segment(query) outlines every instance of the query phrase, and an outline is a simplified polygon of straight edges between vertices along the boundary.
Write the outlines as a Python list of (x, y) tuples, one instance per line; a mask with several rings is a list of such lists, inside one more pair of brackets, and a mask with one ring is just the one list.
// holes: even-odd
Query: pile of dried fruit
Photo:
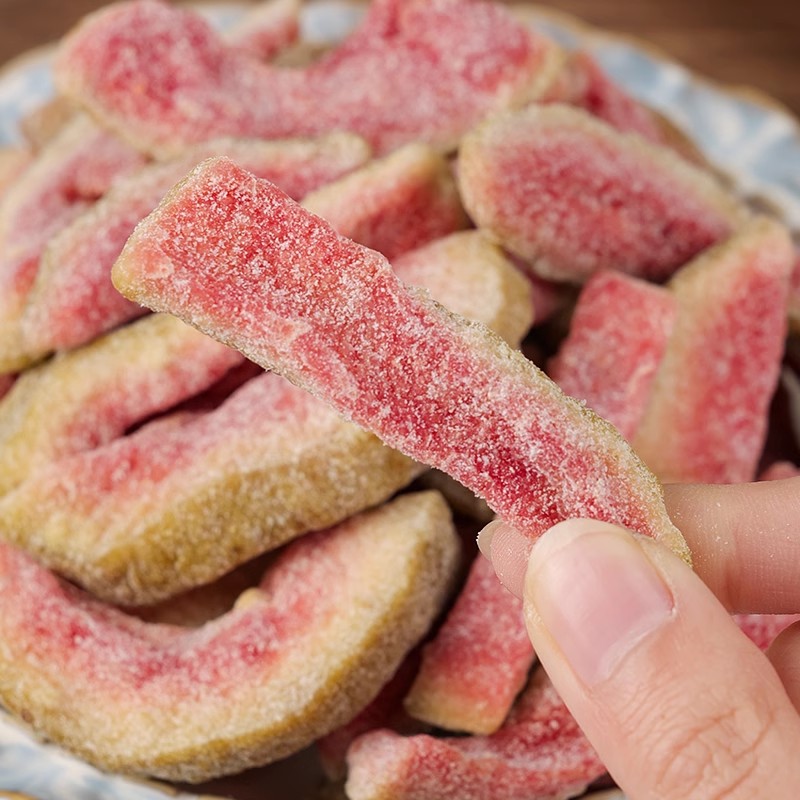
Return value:
[[(0, 701), (35, 729), (106, 769), (196, 782), (273, 761), (317, 742), (324, 768), (353, 800), (527, 800), (574, 796), (604, 774), (604, 768), (540, 670), (524, 631), (519, 605), (455, 528), (445, 494), (460, 514), (483, 512), (449, 474), (531, 538), (568, 516), (620, 522), (691, 557), (664, 509), (659, 481), (743, 482), (757, 477), (784, 348), (794, 249), (780, 223), (749, 211), (659, 116), (629, 97), (584, 53), (566, 53), (497, 5), (479, 0), (374, 0), (357, 30), (327, 53), (308, 55), (298, 42), (297, 3), (271, 0), (225, 40), (194, 13), (150, 0), (134, 0), (89, 17), (62, 45), (54, 68), (60, 95), (25, 121), (28, 147), (3, 154), (0, 163), (0, 378), (7, 387), (0, 411)], [(763, 644), (772, 621), (746, 618), (742, 626)], [(546, 373), (530, 356), (547, 350)]]

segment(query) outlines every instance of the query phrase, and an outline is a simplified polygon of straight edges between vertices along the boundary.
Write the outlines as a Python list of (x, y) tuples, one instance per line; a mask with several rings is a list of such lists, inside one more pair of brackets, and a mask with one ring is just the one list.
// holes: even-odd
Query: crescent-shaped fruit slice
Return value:
[(37, 157), (5, 194), (0, 205), (0, 374), (16, 371), (29, 365), (32, 360), (26, 352), (22, 339), (20, 321), (26, 299), (34, 283), (41, 255), (49, 238), (71, 222), (119, 178), (142, 166), (143, 157), (109, 133), (102, 130), (81, 115), (68, 125)]
[(496, 115), (465, 136), (461, 146), (458, 172), (464, 205), (476, 223), (523, 259), (542, 277), (580, 283), (597, 270), (612, 269), (655, 280), (666, 278), (696, 254), (726, 237), (747, 215), (743, 208), (713, 177), (666, 148), (656, 146), (634, 134), (623, 134), (583, 111), (560, 105), (547, 105)]
[(192, 396), (211, 385), (243, 360), (240, 354), (203, 335), (169, 315), (154, 315), (108, 334), (83, 348), (60, 355), (20, 376), (0, 404), (0, 494), (7, 492), (40, 467), (74, 453), (92, 449), (119, 436), (131, 426)]
[(464, 132), (491, 111), (526, 101), (542, 91), (560, 62), (560, 49), (519, 23), (504, 9), (491, 3), (456, 0), (410, 0), (402, 3), (380, 0), (371, 6), (362, 27), (338, 48), (305, 69), (286, 69), (264, 64), (223, 43), (220, 37), (195, 13), (149, 0), (121, 4), (88, 18), (64, 43), (55, 68), (62, 90), (143, 149), (163, 157), (176, 152), (189, 143), (223, 136), (280, 138), (346, 129), (364, 136), (380, 154), (417, 139), (445, 148), (453, 147)]
[(428, 145), (412, 143), (334, 182), (322, 187), (304, 198), (303, 206), (313, 213), (326, 219), (343, 235), (381, 253), (390, 259), (467, 226), (467, 220), (449, 163), (442, 155)]
[(516, 528), (534, 537), (562, 518), (584, 516), (612, 521), (660, 539), (687, 557), (685, 542), (666, 515), (660, 486), (614, 429), (565, 395), (518, 351), (514, 351), (483, 326), (456, 317), (420, 293), (407, 290), (382, 255), (347, 240), (266, 181), (259, 181), (224, 158), (202, 164), (137, 229), (114, 267), (114, 284), (132, 299), (175, 313), (320, 395), (341, 412), (414, 459), (446, 471), (477, 494)]
[(347, 797), (357, 800), (517, 800), (524, 798), (555, 800), (580, 794), (587, 785), (605, 773), (604, 767), (542, 670), (538, 670), (506, 722), (498, 732), (488, 737), (438, 738), (423, 735), (403, 737), (389, 731), (377, 731), (366, 734), (355, 741), (348, 753), (349, 775), (346, 786)]
[(136, 224), (153, 210), (169, 189), (202, 160), (214, 155), (227, 155), (255, 174), (271, 180), (296, 199), (364, 164), (370, 156), (369, 146), (361, 139), (351, 134), (331, 134), (320, 139), (275, 141), (247, 140), (221, 140), (194, 146), (177, 158), (164, 163), (153, 164), (120, 181), (101, 199), (49, 242), (44, 252), (36, 281), (27, 302), (22, 322), (24, 345), (32, 355), (72, 348), (87, 342), (106, 330), (142, 314), (142, 309), (124, 299), (110, 283), (110, 270)]
[(654, 384), (652, 395), (633, 442), (635, 449), (663, 482), (735, 483), (753, 480), (765, 441), (770, 401), (777, 385), (786, 336), (788, 284), (794, 256), (790, 238), (783, 226), (764, 217), (755, 218), (728, 240), (699, 257), (677, 274), (669, 286), (678, 301), (676, 324)]
[(195, 630), (143, 623), (74, 589), (9, 545), (0, 545), (0, 664), (0, 697), (5, 705), (46, 736), (105, 769), (194, 782), (266, 763), (295, 752), (349, 719), (378, 693), (408, 652), (424, 634), (445, 599), (459, 549), (445, 503), (435, 492), (407, 496), (325, 532), (307, 536), (290, 546), (267, 571), (258, 589), (243, 594), (232, 612)]
[(0, 501), (0, 537), (28, 550), (53, 570), (72, 579), (102, 599), (121, 605), (144, 605), (211, 581), (242, 563), (305, 532), (329, 526), (385, 500), (414, 479), (423, 468), (343, 418), (329, 406), (269, 372), (248, 382), (218, 409), (209, 413), (160, 419), (108, 445), (58, 461), (36, 473)]
[(523, 621), (521, 600), (509, 592), (499, 581), (490, 561), (479, 554), (474, 561), (466, 583), (444, 623), (432, 641), (424, 647), (420, 671), (405, 701), (405, 706), (411, 716), (445, 729), (480, 734), (494, 733), (504, 722), (518, 694), (525, 686), (535, 656)]
[(584, 401), (599, 415), (613, 424), (628, 441), (632, 439), (645, 412), (658, 369), (663, 359), (675, 323), (677, 304), (673, 294), (661, 287), (616, 272), (601, 272), (594, 275), (588, 280), (579, 297), (571, 320), (569, 333), (549, 367), (549, 375), (567, 394)]

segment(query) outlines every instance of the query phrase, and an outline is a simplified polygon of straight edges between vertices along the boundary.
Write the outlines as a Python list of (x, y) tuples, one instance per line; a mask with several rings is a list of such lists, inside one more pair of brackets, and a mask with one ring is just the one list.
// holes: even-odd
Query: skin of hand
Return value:
[(787, 480), (732, 486), (669, 486), (664, 489), (669, 513), (686, 538), (694, 557), (694, 571), (661, 545), (619, 527), (591, 520), (570, 520), (552, 527), (535, 544), (500, 521), (492, 522), (481, 534), (479, 543), (506, 587), (523, 598), (526, 627), (539, 657), (557, 689), (619, 785), (631, 800), (796, 798), (800, 776), (800, 622), (783, 631), (765, 655), (740, 632), (729, 613), (800, 613), (800, 477)]

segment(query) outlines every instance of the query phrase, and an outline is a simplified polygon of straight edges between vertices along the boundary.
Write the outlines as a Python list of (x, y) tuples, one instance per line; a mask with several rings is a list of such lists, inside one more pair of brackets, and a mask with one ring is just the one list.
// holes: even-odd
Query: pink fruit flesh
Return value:
[(427, 736), (402, 737), (388, 731), (371, 732), (356, 740), (348, 752), (349, 775), (346, 787), (347, 796), (353, 800), (451, 800), (522, 800), (526, 798), (549, 800), (576, 795), (606, 771), (543, 672), (539, 669), (502, 728), (492, 736), (437, 739)]
[(666, 149), (651, 144), (632, 134), (622, 134), (586, 113), (564, 106), (548, 105), (498, 115), (465, 137), (460, 150), (459, 176), (464, 204), (473, 219), (519, 256), (531, 262), (531, 268), (542, 277), (579, 283), (600, 269), (616, 270), (651, 279), (664, 279), (697, 253), (724, 238), (743, 216), (739, 206), (713, 178)]
[(439, 0), (434, 2), (376, 3), (359, 30), (337, 50), (305, 69), (282, 69), (263, 64), (223, 44), (219, 37), (195, 14), (147, 0), (139, 0), (90, 17), (64, 44), (56, 68), (63, 91), (92, 109), (116, 129), (161, 156), (175, 152), (188, 143), (227, 135), (278, 138), (339, 130), (359, 132), (381, 153), (415, 139), (452, 147), (461, 135), (489, 111), (532, 96), (554, 58), (555, 46), (535, 36), (501, 8), (488, 3)]
[(586, 516), (615, 522), (663, 540), (686, 556), (685, 543), (666, 515), (659, 485), (613, 429), (567, 397), (533, 365), (484, 328), (452, 316), (425, 297), (403, 286), (382, 256), (337, 235), (324, 221), (309, 214), (272, 185), (222, 159), (202, 165), (137, 229), (114, 268), (114, 284), (132, 299), (180, 315), (317, 394), (401, 452), (445, 471), (484, 498), (495, 511), (520, 530), (534, 537), (565, 517)]
[(492, 733), (500, 727), (508, 714), (517, 695), (524, 686), (534, 659), (534, 653), (523, 622), (521, 601), (501, 585), (489, 560), (478, 554), (468, 579), (453, 608), (432, 642), (425, 646), (420, 672), (406, 700), (406, 707), (412, 716), (449, 730), (486, 734)]
[(442, 499), (429, 493), (404, 497), (331, 530), (310, 535), (289, 547), (268, 569), (258, 589), (243, 594), (232, 612), (197, 629), (146, 623), (102, 603), (64, 583), (22, 553), (0, 543), (0, 635), (5, 646), (0, 651), (0, 696), (9, 708), (24, 715), (34, 728), (110, 771), (136, 772), (193, 781), (269, 761), (299, 749), (343, 722), (375, 695), (429, 624), (441, 602), (455, 551), (455, 540)]
[(9, 372), (28, 365), (31, 360), (22, 347), (19, 320), (23, 305), (34, 282), (42, 252), (49, 238), (68, 224), (121, 176), (139, 168), (143, 162), (143, 157), (86, 119), (78, 118), (38, 155), (35, 161), (6, 193), (0, 206), (0, 340), (0, 373)]
[(369, 148), (360, 138), (347, 134), (333, 134), (320, 139), (273, 142), (253, 140), (222, 140), (196, 146), (180, 157), (166, 163), (152, 165), (121, 181), (103, 198), (51, 241), (44, 252), (41, 266), (22, 321), (26, 349), (35, 354), (76, 347), (119, 324), (142, 314), (144, 310), (122, 297), (110, 283), (110, 269), (136, 224), (154, 208), (172, 186), (203, 159), (216, 155), (227, 155), (255, 174), (272, 180), (291, 196), (297, 198), (363, 164), (369, 157)]
[(631, 440), (641, 420), (648, 402), (657, 370), (663, 358), (676, 317), (676, 302), (670, 291), (618, 273), (602, 272), (590, 278), (580, 296), (572, 318), (569, 335), (550, 365), (549, 374), (565, 393), (583, 401), (599, 415), (613, 424), (627, 440)]
[(777, 636), (784, 630), (796, 622), (800, 621), (800, 615), (780, 614), (776, 615), (756, 614), (734, 614), (734, 619), (744, 633), (752, 641), (762, 650), (767, 650)]
[(695, 260), (677, 275), (670, 285), (678, 303), (676, 325), (654, 385), (652, 395), (633, 446), (663, 482), (737, 483), (753, 480), (765, 441), (769, 404), (777, 384), (785, 340), (788, 282), (793, 256), (789, 235), (780, 225), (765, 218), (755, 218), (723, 244)]

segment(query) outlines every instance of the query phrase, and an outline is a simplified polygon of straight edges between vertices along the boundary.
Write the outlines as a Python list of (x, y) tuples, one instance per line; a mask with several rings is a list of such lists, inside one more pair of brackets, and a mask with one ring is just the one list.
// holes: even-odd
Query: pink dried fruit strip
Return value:
[(433, 298), (455, 313), (472, 320), (481, 321), (513, 346), (517, 347), (533, 323), (534, 313), (529, 284), (520, 271), (504, 256), (503, 251), (476, 230), (453, 233), (392, 260), (392, 269), (404, 283), (426, 288)]
[(468, 223), (449, 164), (445, 158), (431, 147), (420, 143), (412, 143), (334, 182), (322, 187), (304, 198), (303, 206), (313, 213), (326, 219), (343, 235), (381, 253), (390, 259), (440, 237), (466, 227)]
[(571, 321), (569, 334), (549, 366), (550, 377), (568, 394), (583, 401), (599, 415), (613, 424), (628, 441), (632, 439), (645, 412), (657, 371), (663, 359), (675, 322), (677, 307), (676, 299), (668, 290), (619, 273), (601, 272), (592, 276), (581, 292)]
[(764, 217), (755, 218), (724, 243), (697, 258), (678, 273), (669, 285), (678, 303), (677, 323), (655, 381), (649, 404), (633, 442), (635, 449), (663, 482), (737, 483), (753, 480), (766, 436), (769, 404), (777, 384), (785, 341), (788, 282), (793, 256), (789, 235), (781, 225)]
[(741, 205), (710, 175), (668, 150), (649, 143), (634, 134), (622, 134), (583, 111), (552, 104), (496, 115), (465, 137), (460, 150), (459, 177), (464, 205), (476, 223), (529, 263), (536, 274), (549, 279), (580, 282), (598, 270), (611, 269), (650, 279), (664, 279), (693, 256), (724, 238), (747, 216)]
[(386, 446), (371, 434), (346, 421), (330, 407), (276, 375), (268, 373), (249, 381), (214, 412), (171, 419), (161, 419), (105, 446), (64, 458), (31, 474), (30, 478), (0, 500), (0, 537), (26, 549), (51, 568), (105, 600), (124, 606), (152, 603), (213, 580), (247, 560), (279, 546), (305, 532), (326, 527), (384, 501), (413, 480), (424, 468)]
[(444, 599), (458, 549), (445, 503), (430, 493), (406, 496), (329, 531), (305, 537), (286, 550), (264, 576), (259, 588), (243, 594), (232, 612), (196, 630), (144, 623), (74, 589), (8, 545), (0, 545), (0, 573), (5, 589), (0, 600), (0, 698), (9, 709), (24, 716), (35, 730), (105, 769), (194, 782), (272, 761), (300, 749), (339, 725), (374, 696), (426, 630)]
[(447, 472), (488, 501), (492, 508), (518, 529), (534, 537), (564, 517), (586, 516), (620, 523), (661, 540), (687, 556), (685, 543), (666, 515), (659, 485), (613, 428), (566, 396), (533, 365), (484, 327), (451, 315), (418, 291), (409, 291), (397, 278), (385, 258), (342, 237), (267, 182), (258, 180), (221, 158), (198, 167), (136, 231), (114, 267), (114, 284), (131, 299), (176, 313), (317, 394), (401, 452)]
[(142, 166), (143, 157), (83, 117), (78, 117), (48, 145), (3, 198), (0, 208), (0, 373), (12, 372), (25, 367), (31, 362), (21, 340), (20, 319), (24, 305), (35, 279), (41, 255), (48, 240), (73, 220), (119, 178)]
[(94, 448), (119, 436), (134, 424), (170, 407), (206, 388), (243, 360), (240, 354), (201, 334), (169, 315), (155, 315), (113, 332), (85, 347), (59, 356), (22, 374), (0, 404), (0, 493), (8, 492), (38, 468), (71, 454)]
[(766, 651), (778, 635), (790, 626), (800, 620), (800, 614), (777, 614), (773, 615), (763, 614), (736, 614), (733, 618), (745, 635), (762, 650)]
[(274, 58), (299, 39), (300, 31), (300, 22), (301, 4), (300, 0), (260, 0), (254, 6), (250, 7), (230, 30), (226, 34), (227, 41), (234, 47), (252, 56), (266, 61)]
[(491, 736), (437, 739), (429, 736), (402, 737), (389, 731), (375, 731), (357, 739), (348, 752), (349, 777), (346, 786), (347, 796), (353, 800), (482, 800), (516, 800), (523, 798), (554, 800), (579, 794), (593, 781), (605, 773), (604, 767), (553, 688), (543, 671), (538, 670), (501, 730)]
[(48, 243), (22, 319), (24, 347), (33, 359), (54, 350), (68, 349), (86, 343), (101, 333), (142, 314), (144, 310), (122, 297), (110, 283), (110, 269), (136, 224), (153, 210), (169, 189), (205, 158), (216, 155), (227, 155), (258, 176), (270, 179), (294, 198), (300, 198), (312, 190), (364, 164), (370, 157), (369, 146), (357, 136), (344, 133), (330, 135), (314, 140), (292, 140), (269, 142), (258, 140), (220, 140), (195, 146), (174, 160), (150, 165), (117, 183), (106, 195)]
[(495, 733), (506, 718), (516, 697), (524, 687), (535, 656), (523, 621), (521, 601), (501, 585), (489, 560), (479, 554), (474, 561), (466, 583), (455, 604), (432, 642), (425, 646), (420, 671), (405, 701), (406, 708), (411, 716), (445, 729), (480, 734)]
[(417, 139), (442, 147), (453, 147), (462, 134), (489, 112), (529, 100), (544, 90), (559, 62), (559, 49), (514, 20), (506, 10), (491, 3), (456, 0), (379, 1), (371, 5), (363, 25), (344, 44), (305, 69), (286, 69), (263, 64), (228, 46), (194, 13), (147, 0), (119, 5), (90, 17), (64, 42), (55, 70), (64, 93), (90, 108), (92, 112), (147, 151), (163, 156), (174, 153), (187, 144), (226, 135), (277, 138), (340, 130), (358, 132), (382, 153)]

